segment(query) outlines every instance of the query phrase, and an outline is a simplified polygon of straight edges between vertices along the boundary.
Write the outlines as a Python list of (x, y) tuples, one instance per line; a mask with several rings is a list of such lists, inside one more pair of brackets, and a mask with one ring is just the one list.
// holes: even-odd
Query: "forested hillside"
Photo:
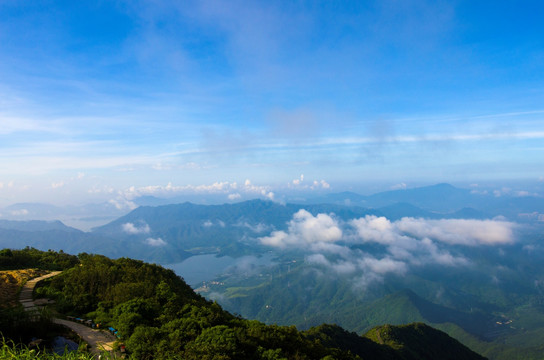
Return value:
[[(421, 359), (448, 358), (446, 354), (458, 354), (457, 359), (483, 359), (481, 357), (440, 331), (414, 324), (403, 328), (391, 327), (397, 331), (389, 337), (372, 338), (372, 334), (361, 337), (335, 326), (321, 326), (302, 332), (291, 326), (266, 325), (257, 321), (246, 320), (225, 311), (217, 304), (208, 301), (193, 292), (190, 287), (170, 270), (140, 261), (124, 258), (113, 260), (99, 255), (79, 254), (79, 262), (56, 277), (46, 281), (36, 290), (39, 296), (46, 296), (57, 300), (57, 308), (62, 314), (89, 317), (96, 322), (112, 326), (118, 330), (119, 341), (124, 343), (132, 358), (139, 359), (269, 359), (354, 359), (361, 358), (384, 359)], [(44, 257), (50, 256), (53, 252), (43, 253)], [(428, 352), (431, 347), (439, 352)], [(8, 252), (3, 251), (1, 258)]]

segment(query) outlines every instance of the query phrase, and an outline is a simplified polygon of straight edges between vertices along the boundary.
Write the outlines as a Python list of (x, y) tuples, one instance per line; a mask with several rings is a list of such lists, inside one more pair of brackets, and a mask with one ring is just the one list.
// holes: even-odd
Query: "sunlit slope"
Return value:
[[(14, 251), (5, 250), (0, 253), (0, 263), (4, 264), (16, 259), (39, 264), (52, 257), (62, 262), (63, 273), (45, 281), (36, 290), (36, 295), (56, 299), (55, 307), (61, 314), (84, 317), (106, 326), (113, 326), (132, 359), (196, 359), (209, 358), (234, 359), (359, 359), (363, 358), (382, 359), (430, 359), (434, 356), (445, 359), (451, 354), (462, 354), (465, 359), (482, 359), (481, 355), (476, 354), (438, 330), (430, 329), (420, 330), (425, 325), (413, 324), (397, 331), (397, 335), (386, 342), (350, 333), (337, 326), (325, 325), (299, 332), (294, 326), (266, 325), (257, 321), (250, 321), (228, 313), (215, 303), (209, 302), (195, 293), (185, 282), (171, 271), (160, 266), (126, 258), (114, 260), (98, 255), (80, 254), (78, 258), (50, 251), (46, 253), (34, 250)], [(3, 353), (14, 355), (27, 353), (12, 351), (9, 345), (1, 344)], [(0, 332), (8, 331), (1, 323)], [(23, 338), (30, 334), (14, 334)], [(24, 258), (32, 254), (32, 259)]]
[(63, 271), (60, 275), (45, 281), (37, 291), (39, 296), (47, 296), (56, 300), (57, 310), (63, 313), (92, 319), (103, 324), (115, 327), (127, 350), (133, 359), (189, 359), (212, 358), (219, 356), (223, 359), (319, 359), (323, 358), (350, 359), (370, 358), (377, 359), (418, 359), (447, 358), (448, 354), (467, 354), (460, 358), (473, 359), (483, 358), (439, 331), (425, 327), (425, 331), (420, 331), (423, 325), (415, 324), (400, 329), (386, 342), (350, 333), (336, 326), (327, 325), (301, 332), (292, 326), (265, 325), (256, 321), (249, 321), (230, 314), (214, 303), (208, 302), (193, 292), (189, 286), (171, 271), (158, 266), (126, 258), (114, 260), (101, 256), (82, 254), (79, 258), (80, 263)]

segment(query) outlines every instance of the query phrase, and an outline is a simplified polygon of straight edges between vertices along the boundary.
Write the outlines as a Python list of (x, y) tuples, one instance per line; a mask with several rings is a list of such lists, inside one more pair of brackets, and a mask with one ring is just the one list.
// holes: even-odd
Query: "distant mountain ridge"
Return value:
[[(544, 214), (544, 197), (527, 194), (523, 196), (484, 194), (468, 189), (458, 188), (446, 183), (409, 189), (386, 191), (366, 196), (351, 192), (334, 193), (308, 200), (303, 203), (309, 204), (324, 203), (366, 207), (370, 209), (377, 209), (385, 213), (389, 210), (394, 216), (414, 216), (450, 218), (492, 218), (498, 216), (503, 216), (515, 221), (524, 221), (528, 219), (530, 214)], [(407, 206), (411, 206), (413, 211), (406, 212), (399, 208), (403, 207), (407, 210)]]
[(71, 232), (80, 232), (80, 230), (67, 226), (60, 221), (59, 220), (47, 221), (36, 220), (24, 221), (4, 220), (0, 220), (0, 229), (12, 230), (25, 231), (49, 231), (53, 230)]
[(126, 215), (106, 225), (94, 229), (92, 233), (134, 243), (135, 241), (144, 242), (149, 238), (164, 240), (164, 248), (173, 253), (192, 250), (196, 253), (211, 252), (218, 252), (235, 256), (262, 251), (266, 251), (255, 238), (269, 234), (273, 230), (285, 229), (294, 214), (302, 208), (316, 215), (320, 213), (332, 213), (341, 218), (350, 218), (363, 217), (369, 214), (381, 214), (377, 211), (371, 211), (367, 209), (333, 205), (319, 204), (315, 205), (281, 204), (275, 202), (262, 200), (250, 200), (240, 203), (217, 205), (200, 205), (189, 203), (175, 204), (153, 207), (143, 206), (138, 208)]
[[(254, 240), (275, 230), (285, 230), (294, 213), (301, 209), (308, 211), (314, 215), (321, 213), (329, 214), (334, 213), (337, 218), (344, 220), (363, 217), (367, 215), (384, 216), (392, 221), (407, 217), (435, 219), (488, 219), (501, 215), (515, 221), (537, 221), (544, 212), (544, 199), (533, 197), (515, 197), (499, 198), (475, 194), (467, 189), (459, 189), (448, 184), (438, 184), (430, 186), (412, 189), (391, 191), (365, 196), (350, 192), (328, 195), (303, 204), (284, 204), (263, 200), (254, 200), (216, 205), (197, 205), (189, 202), (157, 206), (142, 206), (104, 225), (93, 229), (92, 233), (85, 233), (57, 222), (40, 223), (31, 221), (10, 222), (0, 221), (0, 243), (6, 246), (35, 246), (39, 248), (68, 249), (72, 251), (90, 251), (116, 257), (129, 255), (136, 258), (164, 263), (181, 261), (190, 255), (187, 251), (195, 253), (216, 252), (238, 256), (259, 250), (259, 243)], [(43, 209), (47, 212), (59, 210), (55, 207), (31, 203), (9, 207), (10, 211), (21, 211), (27, 209)], [(30, 231), (58, 231), (56, 235), (49, 234), (17, 235), (14, 231)]]

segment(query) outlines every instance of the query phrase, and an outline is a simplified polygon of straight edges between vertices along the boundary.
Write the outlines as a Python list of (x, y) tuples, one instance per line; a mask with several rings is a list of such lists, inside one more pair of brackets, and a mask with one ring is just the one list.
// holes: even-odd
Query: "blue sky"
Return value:
[(544, 30), (541, 19), (544, 8), (540, 1), (326, 1), (93, 1), (0, 1), (0, 205), (23, 201), (73, 203), (148, 195), (168, 196), (196, 192), (221, 194), (227, 200), (239, 200), (255, 196), (277, 198), (280, 192), (340, 191), (347, 189), (367, 191), (443, 182), (464, 184), (525, 180), (542, 185), (544, 174)]

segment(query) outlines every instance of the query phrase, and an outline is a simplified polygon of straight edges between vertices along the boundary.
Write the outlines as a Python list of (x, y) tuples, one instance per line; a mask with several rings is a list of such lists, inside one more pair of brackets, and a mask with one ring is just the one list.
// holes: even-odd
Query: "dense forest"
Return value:
[[(21, 251), (3, 250), (0, 254), (1, 267), (26, 266), (43, 266), (64, 270), (60, 275), (45, 281), (35, 290), (37, 296), (48, 297), (56, 300), (56, 310), (65, 315), (85, 317), (118, 330), (119, 342), (125, 344), (131, 358), (138, 359), (377, 359), (483, 359), (447, 335), (424, 324), (414, 324), (400, 327), (386, 326), (375, 328), (363, 336), (348, 332), (335, 325), (323, 325), (299, 332), (294, 326), (266, 325), (258, 321), (246, 320), (225, 311), (216, 303), (209, 301), (198, 295), (179, 277), (172, 271), (160, 266), (126, 258), (113, 260), (103, 256), (83, 253), (76, 257), (61, 253), (25, 249)], [(5, 333), (7, 324), (3, 321), (1, 331)]]

